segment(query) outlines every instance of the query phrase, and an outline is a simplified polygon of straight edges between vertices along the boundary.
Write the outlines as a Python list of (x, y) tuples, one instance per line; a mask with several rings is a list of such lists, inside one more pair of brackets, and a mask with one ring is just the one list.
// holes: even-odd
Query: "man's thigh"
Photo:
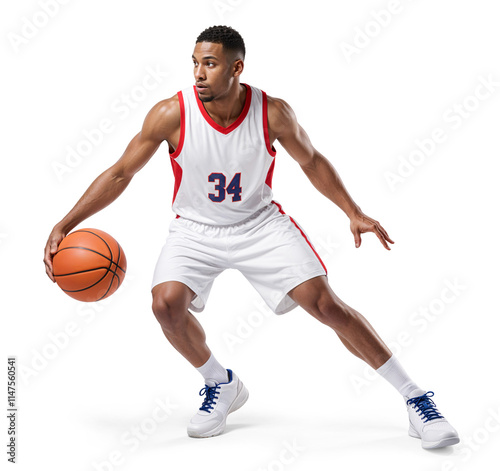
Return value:
[(158, 259), (153, 277), (152, 289), (161, 284), (171, 281), (176, 281), (182, 283), (195, 293), (189, 307), (196, 312), (200, 312), (204, 309), (215, 278), (227, 268), (226, 252), (223, 242), (214, 234), (206, 235), (197, 225), (195, 230), (189, 227), (193, 224), (175, 220), (171, 223), (169, 235)]
[(279, 214), (257, 228), (250, 230), (245, 234), (241, 234), (239, 238), (232, 238), (230, 246), (232, 267), (238, 269), (256, 289), (271, 309), (277, 314), (282, 314), (289, 311), (298, 305), (287, 293), (305, 281), (315, 277), (327, 274), (327, 270), (302, 227), (286, 214)]

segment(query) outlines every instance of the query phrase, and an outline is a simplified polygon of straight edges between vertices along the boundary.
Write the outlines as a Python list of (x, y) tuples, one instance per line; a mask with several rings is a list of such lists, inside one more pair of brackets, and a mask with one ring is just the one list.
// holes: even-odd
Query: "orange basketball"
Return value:
[(79, 301), (92, 302), (99, 301), (113, 294), (122, 283), (126, 273), (127, 263), (124, 251), (115, 239), (105, 232), (97, 229), (79, 229), (66, 236), (61, 242), (56, 253), (53, 258), (53, 271), (57, 284), (66, 294)]

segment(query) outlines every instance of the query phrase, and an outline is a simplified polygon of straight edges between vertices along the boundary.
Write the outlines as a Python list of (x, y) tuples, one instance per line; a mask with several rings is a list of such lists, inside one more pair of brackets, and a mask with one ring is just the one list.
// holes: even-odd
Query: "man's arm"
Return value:
[(268, 115), (270, 140), (277, 139), (294, 160), (298, 162), (302, 169), (316, 189), (342, 209), (350, 219), (350, 228), (354, 236), (356, 248), (361, 245), (361, 233), (374, 232), (386, 249), (391, 250), (387, 242), (394, 243), (380, 223), (365, 215), (349, 194), (336, 170), (330, 162), (313, 147), (307, 134), (299, 124), (291, 107), (283, 100), (269, 97)]
[(150, 159), (164, 140), (177, 142), (180, 129), (180, 113), (177, 95), (171, 98), (160, 102), (152, 108), (146, 117), (141, 131), (130, 142), (121, 158), (113, 165), (96, 178), (70, 212), (58, 223), (54, 227), (49, 237), (45, 248), (44, 261), (47, 275), (54, 283), (52, 260), (62, 239), (76, 226), (114, 201), (125, 189), (133, 177)]

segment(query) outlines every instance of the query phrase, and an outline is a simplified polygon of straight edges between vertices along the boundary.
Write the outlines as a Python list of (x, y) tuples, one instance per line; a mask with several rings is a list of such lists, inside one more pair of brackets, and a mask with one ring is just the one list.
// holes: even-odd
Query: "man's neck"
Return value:
[(233, 87), (226, 96), (217, 99), (207, 103), (203, 103), (206, 110), (212, 119), (221, 126), (228, 127), (238, 119), (242, 112), (245, 104), (247, 91), (246, 86), (238, 83), (237, 86)]

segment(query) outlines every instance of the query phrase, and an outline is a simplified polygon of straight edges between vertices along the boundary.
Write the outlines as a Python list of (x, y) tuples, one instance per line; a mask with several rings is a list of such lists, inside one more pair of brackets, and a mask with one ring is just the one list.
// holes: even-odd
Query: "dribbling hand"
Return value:
[(66, 233), (56, 227), (52, 231), (47, 241), (44, 252), (44, 259), (43, 259), (47, 276), (55, 283), (56, 281), (53, 274), (53, 262), (52, 264), (53, 257), (57, 251), (60, 243), (66, 235)]

